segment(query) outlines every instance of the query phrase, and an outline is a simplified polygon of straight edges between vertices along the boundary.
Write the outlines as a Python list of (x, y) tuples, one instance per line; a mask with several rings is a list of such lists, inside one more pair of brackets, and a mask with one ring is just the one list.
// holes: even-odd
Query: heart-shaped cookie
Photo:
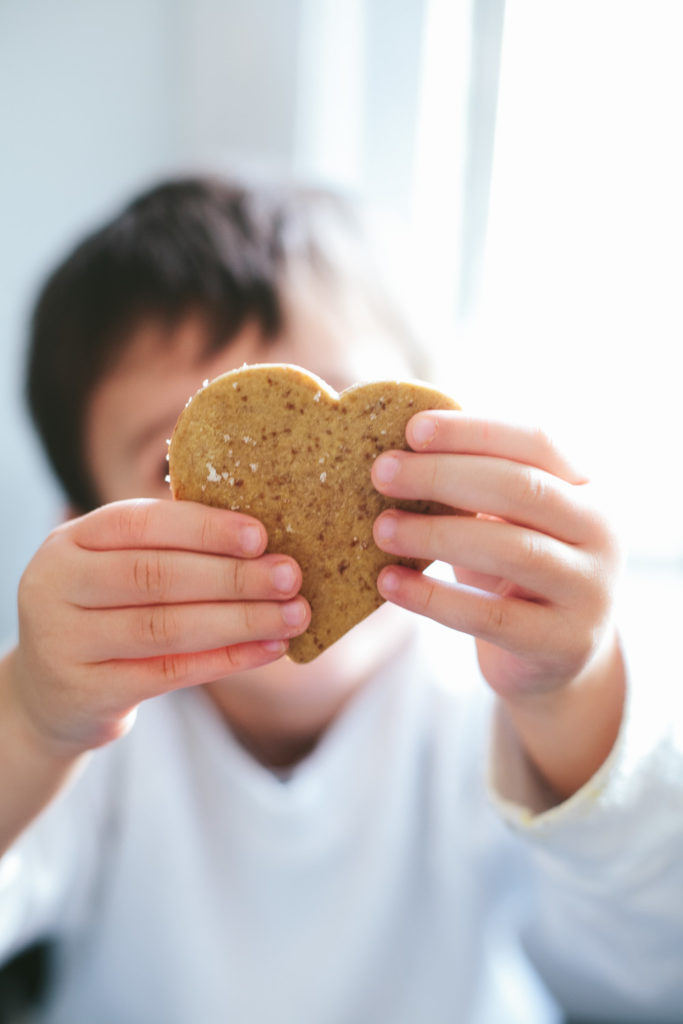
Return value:
[(355, 385), (338, 394), (318, 377), (298, 367), (285, 364), (257, 364), (226, 373), (203, 387), (188, 403), (179, 418), (169, 446), (169, 470), (173, 497), (249, 513), (263, 522), (268, 534), (268, 550), (292, 555), (303, 569), (302, 592), (312, 607), (310, 629), (290, 641), (289, 656), (296, 662), (310, 661), (384, 602), (375, 585), (380, 568), (395, 561), (422, 570), (428, 563), (412, 559), (398, 559), (381, 551), (373, 542), (372, 523), (383, 509), (397, 507), (420, 512), (454, 512), (433, 502), (390, 500), (377, 493), (369, 478), (372, 461), (386, 449), (406, 449), (405, 426), (412, 415), (424, 409), (459, 409), (453, 400), (426, 385), (412, 382), (387, 381)]

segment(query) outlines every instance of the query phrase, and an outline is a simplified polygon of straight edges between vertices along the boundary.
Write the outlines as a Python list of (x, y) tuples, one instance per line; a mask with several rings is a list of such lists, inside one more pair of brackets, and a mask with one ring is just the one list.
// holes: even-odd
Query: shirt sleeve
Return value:
[(0, 963), (8, 959), (25, 946), (35, 941), (54, 938), (79, 925), (87, 913), (95, 886), (110, 807), (107, 799), (103, 758), (99, 764), (97, 754), (91, 756), (81, 771), (0, 859)]
[[(501, 715), (493, 723), (490, 765), (490, 795), (499, 813), (525, 846), (535, 868), (539, 896), (534, 925), (528, 937), (529, 950), (564, 1006), (574, 1014), (604, 1015), (624, 1020), (679, 1021), (683, 1014), (683, 717), (681, 713), (680, 668), (673, 660), (657, 661), (653, 655), (657, 633), (651, 633), (652, 649), (648, 658), (641, 657), (636, 643), (627, 651), (628, 691), (621, 728), (613, 750), (594, 777), (571, 798), (556, 806)], [(660, 657), (667, 645), (659, 644)]]

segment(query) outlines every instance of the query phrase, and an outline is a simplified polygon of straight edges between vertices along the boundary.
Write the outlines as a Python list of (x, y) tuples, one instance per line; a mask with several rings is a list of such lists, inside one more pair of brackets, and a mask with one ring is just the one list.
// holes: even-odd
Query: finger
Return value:
[(303, 632), (310, 621), (310, 606), (301, 596), (290, 601), (276, 602), (233, 602), (146, 606), (148, 607), (81, 611), (83, 637), (81, 650), (84, 662), (97, 662), (120, 659), (158, 657), (164, 655), (193, 653), (246, 642), (288, 638)]
[(550, 625), (552, 613), (542, 605), (519, 599), (500, 596), (467, 588), (458, 583), (450, 583), (432, 578), (401, 566), (392, 565), (383, 569), (378, 578), (378, 590), (384, 598), (402, 607), (428, 617), (444, 625), (514, 652), (521, 652), (538, 648), (538, 638), (545, 635)]
[[(73, 564), (66, 593), (71, 602), (85, 608), (111, 608), (129, 606), (234, 600), (258, 600), (279, 599), (294, 596), (301, 586), (301, 571), (297, 563), (287, 556), (272, 554), (250, 559), (159, 549), (105, 551), (95, 554), (83, 551)], [(93, 572), (93, 558), (98, 559)]]
[(112, 673), (115, 680), (114, 688), (119, 701), (125, 702), (125, 696), (130, 695), (131, 702), (137, 702), (175, 689), (206, 684), (231, 675), (268, 664), (278, 659), (287, 651), (288, 641), (284, 639), (242, 643), (196, 653), (168, 655), (145, 659), (101, 663), (90, 667), (90, 678), (95, 686), (112, 688)]
[(417, 451), (444, 452), (475, 455), (485, 455), (508, 459), (541, 469), (573, 484), (587, 483), (587, 477), (567, 459), (548, 434), (540, 428), (521, 425), (513, 425), (500, 421), (449, 411), (429, 411), (416, 414), (407, 424), (406, 437), (411, 447)]
[(253, 557), (264, 552), (267, 541), (265, 527), (257, 520), (241, 513), (205, 506), (195, 502), (148, 499), (138, 499), (117, 502), (104, 506), (67, 525), (76, 544), (90, 550), (161, 548)]
[(504, 579), (534, 596), (557, 604), (572, 602), (583, 579), (583, 553), (546, 535), (504, 522), (466, 517), (426, 515), (386, 510), (374, 523), (374, 540), (381, 549), (396, 556), (443, 561), (476, 574), (476, 579)]
[(595, 526), (590, 511), (580, 497), (580, 489), (542, 470), (505, 459), (484, 456), (438, 454), (392, 451), (379, 456), (372, 466), (372, 483), (383, 494), (393, 498), (437, 501), (458, 509), (495, 516), (545, 533), (572, 544), (586, 543), (593, 537)]

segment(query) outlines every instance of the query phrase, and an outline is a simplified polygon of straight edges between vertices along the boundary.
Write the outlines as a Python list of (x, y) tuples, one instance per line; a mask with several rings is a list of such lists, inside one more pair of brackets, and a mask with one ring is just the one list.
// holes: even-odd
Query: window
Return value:
[(680, 140), (683, 63), (680, 59), (683, 7), (674, 0), (656, 0), (648, 4), (609, 0), (576, 0), (553, 3), (531, 0), (506, 5), (488, 225), (482, 287), (451, 362), (454, 379), (460, 376), (462, 400), (510, 416), (541, 421), (579, 452), (605, 486), (636, 561), (673, 565), (683, 560), (683, 427), (679, 356), (683, 341), (683, 150)]

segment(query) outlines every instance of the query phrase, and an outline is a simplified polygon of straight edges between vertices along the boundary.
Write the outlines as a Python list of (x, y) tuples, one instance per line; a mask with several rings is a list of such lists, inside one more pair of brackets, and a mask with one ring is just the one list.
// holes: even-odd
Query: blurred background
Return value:
[(15, 593), (21, 570), (64, 509), (22, 412), (22, 361), (27, 315), (42, 277), (75, 241), (134, 193), (163, 175), (206, 170), (301, 178), (342, 188), (369, 207), (378, 247), (408, 304), (417, 310), (434, 355), (435, 379), (467, 408), (545, 425), (599, 477), (629, 546), (629, 581), (677, 620), (683, 575), (683, 491), (681, 414), (683, 318), (683, 116), (683, 4), (674, 0), (219, 0), (0, 0), (0, 435), (2, 439), (2, 582), (0, 588), (0, 638), (15, 630)]

